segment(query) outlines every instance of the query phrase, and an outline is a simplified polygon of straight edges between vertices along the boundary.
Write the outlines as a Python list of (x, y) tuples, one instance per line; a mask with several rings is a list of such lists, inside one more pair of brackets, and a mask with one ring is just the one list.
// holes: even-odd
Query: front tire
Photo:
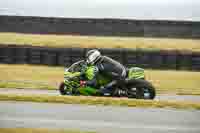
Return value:
[(149, 82), (145, 80), (139, 79), (133, 79), (135, 80), (130, 80), (127, 85), (127, 94), (128, 98), (144, 99), (154, 99), (156, 95), (156, 92), (154, 86)]
[(61, 95), (67, 95), (67, 92), (66, 91), (64, 82), (61, 82), (61, 83), (59, 87), (59, 91)]

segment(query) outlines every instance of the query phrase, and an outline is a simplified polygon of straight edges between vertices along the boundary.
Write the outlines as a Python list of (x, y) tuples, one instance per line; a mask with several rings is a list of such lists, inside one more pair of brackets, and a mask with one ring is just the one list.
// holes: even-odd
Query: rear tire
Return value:
[(127, 85), (127, 94), (128, 98), (144, 99), (154, 99), (156, 95), (156, 92), (154, 86), (149, 82), (145, 80), (139, 79), (136, 80), (135, 78), (134, 80), (130, 80)]

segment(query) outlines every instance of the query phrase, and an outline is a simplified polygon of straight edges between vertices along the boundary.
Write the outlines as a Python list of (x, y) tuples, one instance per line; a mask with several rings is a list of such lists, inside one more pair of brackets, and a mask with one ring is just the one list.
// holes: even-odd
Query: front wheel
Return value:
[(68, 92), (66, 86), (64, 82), (61, 82), (60, 86), (59, 87), (59, 91), (61, 95), (71, 95), (71, 92), (69, 90)]
[(139, 79), (135, 80), (130, 80), (128, 84), (127, 85), (127, 94), (128, 98), (144, 99), (154, 99), (156, 95), (155, 89), (151, 83), (145, 80)]

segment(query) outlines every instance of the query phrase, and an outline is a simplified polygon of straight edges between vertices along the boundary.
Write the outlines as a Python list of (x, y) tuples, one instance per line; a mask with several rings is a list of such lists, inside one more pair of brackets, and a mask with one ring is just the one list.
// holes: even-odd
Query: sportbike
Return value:
[[(94, 66), (87, 66), (84, 60), (82, 60), (74, 63), (69, 67), (65, 69), (64, 76), (64, 81), (62, 82), (61, 83), (59, 87), (59, 91), (61, 95), (76, 95), (97, 96), (102, 96), (99, 91), (100, 87), (105, 85), (111, 81), (111, 79), (100, 74), (97, 75), (97, 86), (93, 87), (94, 86), (82, 86), (81, 83), (85, 80), (91, 79), (93, 70), (94, 70)], [(129, 67), (131, 68), (127, 68), (127, 73), (126, 77), (124, 81), (120, 81), (120, 85), (118, 85), (112, 88), (112, 92), (107, 96), (114, 97), (124, 97), (140, 99), (154, 99), (156, 95), (155, 89), (153, 85), (148, 81), (145, 78), (145, 74), (144, 69), (137, 67)], [(84, 73), (85, 75), (83, 80), (82, 76), (82, 72), (83, 68), (85, 70)]]

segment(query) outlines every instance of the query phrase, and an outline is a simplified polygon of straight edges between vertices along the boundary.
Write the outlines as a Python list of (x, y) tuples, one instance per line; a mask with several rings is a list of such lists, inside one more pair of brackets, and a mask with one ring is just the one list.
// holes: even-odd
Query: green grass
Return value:
[(7, 64), (0, 64), (0, 71), (1, 73), (0, 80), (7, 80), (5, 79), (12, 80), (18, 80), (35, 81), (41, 82), (43, 81), (47, 81), (52, 83), (59, 82), (63, 79), (64, 69), (64, 67), (53, 67), (38, 65), (17, 65), (11, 64), (13, 65)]
[(9, 33), (2, 33), (4, 32), (0, 33), (0, 44), (3, 45), (13, 44), (22, 45), (42, 46), (53, 47), (79, 47), (86, 48), (90, 47), (95, 48), (131, 48), (158, 49), (162, 49), (169, 50), (174, 49), (179, 50), (200, 51), (200, 40), (196, 39), (175, 39), (159, 38), (155, 38), (133, 37), (107, 37), (85, 36), (81, 36), (59, 35), (35, 35), (31, 34)]
[(198, 102), (188, 102), (168, 101), (162, 101), (146, 100), (126, 99), (99, 97), (95, 97), (75, 96), (62, 96), (38, 95), (31, 95), (13, 94), (0, 94), (0, 101), (25, 101), (47, 103), (57, 103), (74, 104), (93, 105), (102, 105), (107, 106), (105, 105), (114, 106), (118, 106), (133, 107), (152, 108), (167, 108), (186, 109), (200, 109), (200, 103)]
[(157, 92), (162, 93), (169, 93), (182, 94), (199, 95), (200, 93), (200, 72), (179, 71), (168, 70), (162, 71), (164, 70), (146, 70), (146, 73), (147, 79), (151, 80), (154, 85), (157, 89)]
[(58, 129), (50, 129), (34, 128), (0, 128), (0, 133), (93, 133), (95, 132), (90, 132), (74, 131), (70, 130)]
[(0, 88), (11, 88), (22, 89), (26, 88), (24, 89), (42, 89), (47, 90), (45, 89), (50, 90), (54, 90), (58, 87), (57, 86), (56, 84), (52, 84), (51, 86), (50, 82), (48, 85), (48, 83), (44, 83), (44, 84), (36, 82), (28, 83), (24, 81), (11, 81), (7, 80), (9, 81), (0, 81)]
[[(64, 68), (62, 67), (50, 67), (46, 66), (26, 65), (14, 65), (0, 64), (0, 88), (25, 88), (30, 89), (28, 88), (39, 89), (57, 89), (60, 82), (63, 81)], [(151, 70), (147, 69), (149, 70), (145, 70), (146, 78), (153, 83), (153, 84), (156, 88), (157, 93), (166, 94), (172, 93), (175, 94), (199, 95), (200, 95), (200, 72), (183, 71), (161, 70)]]

